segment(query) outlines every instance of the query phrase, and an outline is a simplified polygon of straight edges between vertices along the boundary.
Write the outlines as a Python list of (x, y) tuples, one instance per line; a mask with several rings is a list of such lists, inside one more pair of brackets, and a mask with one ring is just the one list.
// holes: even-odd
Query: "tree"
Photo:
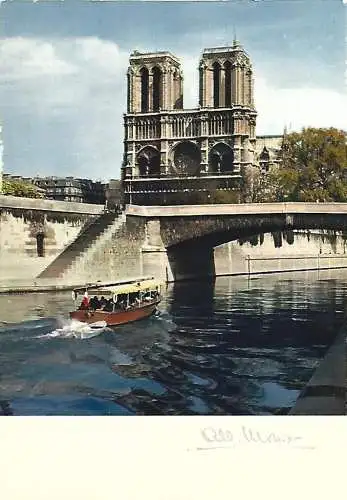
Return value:
[(35, 198), (43, 198), (44, 196), (41, 189), (27, 181), (19, 180), (7, 179), (3, 179), (3, 194), (8, 195), (20, 197)]
[(242, 176), (243, 182), (241, 191), (242, 195), (242, 202), (247, 203), (259, 203), (279, 201), (286, 198), (291, 190), (290, 178), (287, 172), (280, 172), (277, 166), (273, 167), (266, 173), (262, 172), (260, 168), (255, 166), (242, 167)]
[(346, 132), (332, 128), (327, 129), (307, 128), (298, 133), (297, 132), (289, 134), (284, 137), (280, 154), (281, 164), (271, 167), (267, 173), (262, 173), (258, 167), (243, 167), (242, 176), (243, 180), (242, 195), (243, 202), (251, 202), (300, 201), (347, 201), (347, 159)]
[(212, 204), (236, 204), (240, 202), (240, 198), (239, 194), (237, 190), (214, 190), (214, 191), (210, 193), (209, 197), (208, 202)]
[(282, 164), (278, 171), (278, 180), (284, 190), (282, 194), (290, 201), (347, 201), (347, 157), (346, 132), (333, 128), (307, 128), (298, 133), (292, 133), (285, 136), (281, 152)]
[(243, 203), (250, 203), (258, 201), (261, 179), (261, 173), (259, 167), (251, 166), (242, 166), (241, 169), (242, 182), (241, 189), (241, 199)]

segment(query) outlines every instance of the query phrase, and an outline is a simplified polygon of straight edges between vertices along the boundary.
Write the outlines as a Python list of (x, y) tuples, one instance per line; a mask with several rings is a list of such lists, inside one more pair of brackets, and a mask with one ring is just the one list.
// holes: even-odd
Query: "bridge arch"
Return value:
[(260, 217), (236, 218), (238, 220), (223, 220), (222, 216), (217, 219), (203, 222), (190, 220), (181, 221), (173, 219), (170, 224), (175, 228), (169, 242), (163, 221), (161, 233), (164, 237), (167, 257), (172, 280), (205, 278), (216, 276), (215, 260), (214, 253), (216, 247), (237, 240), (254, 241), (256, 237), (264, 238), (265, 234), (272, 233), (274, 248), (281, 248), (284, 238), (288, 244), (293, 244), (293, 230), (306, 230), (323, 229), (341, 231), (347, 231), (347, 215), (339, 220), (328, 219), (322, 224), (322, 217), (318, 215), (314, 217), (298, 217), (294, 220), (290, 218), (278, 216), (265, 218)]
[(160, 232), (163, 245), (167, 248), (181, 244), (201, 242), (207, 243), (211, 246), (217, 246), (239, 238), (276, 231), (297, 230), (333, 230), (347, 233), (347, 203), (276, 202), (260, 204), (255, 203), (245, 204), (198, 205), (190, 206), (164, 206), (158, 207), (130, 205), (127, 209), (127, 216), (139, 216), (148, 220), (156, 220), (160, 228)]
[[(138, 207), (130, 206), (127, 210), (127, 215), (134, 216), (140, 216), (148, 225), (146, 233), (146, 241), (149, 246), (153, 245), (159, 249), (158, 259), (165, 254), (172, 280), (193, 277), (214, 276), (214, 248), (232, 241), (249, 238), (270, 233), (286, 234), (287, 243), (292, 244), (293, 230), (323, 230), (338, 231), (347, 236), (347, 203), (294, 203), (283, 203), (185, 206)], [(276, 247), (281, 246), (278, 242), (274, 241)], [(209, 270), (206, 274), (203, 268), (204, 266)]]

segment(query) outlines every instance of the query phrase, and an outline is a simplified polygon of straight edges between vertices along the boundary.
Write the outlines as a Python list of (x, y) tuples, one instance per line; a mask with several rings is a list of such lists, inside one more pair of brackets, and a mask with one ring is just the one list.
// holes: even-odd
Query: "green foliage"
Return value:
[(283, 143), (280, 155), (281, 165), (270, 168), (269, 173), (263, 174), (258, 168), (248, 167), (243, 170), (243, 201), (247, 202), (304, 201), (311, 202), (322, 201), (347, 201), (347, 159), (346, 132), (332, 128), (326, 129), (307, 128), (298, 133), (292, 133), (284, 137)]
[(198, 191), (175, 193), (170, 193), (166, 195), (166, 203), (169, 204), (214, 204), (235, 204), (240, 202), (240, 198), (239, 194), (237, 190), (221, 190), (216, 189), (208, 191)]
[(236, 204), (240, 202), (240, 197), (238, 191), (228, 190), (214, 190), (210, 195), (209, 202), (213, 204)]
[(3, 180), (3, 194), (8, 195), (20, 197), (33, 198), (42, 198), (44, 197), (42, 193), (35, 185), (25, 181), (19, 180), (12, 180), (5, 179), (7, 180)]
[(307, 128), (298, 133), (291, 133), (284, 138), (281, 155), (282, 165), (278, 172), (279, 181), (283, 188), (282, 196), (289, 201), (347, 201), (347, 158), (346, 135), (344, 131), (333, 128)]

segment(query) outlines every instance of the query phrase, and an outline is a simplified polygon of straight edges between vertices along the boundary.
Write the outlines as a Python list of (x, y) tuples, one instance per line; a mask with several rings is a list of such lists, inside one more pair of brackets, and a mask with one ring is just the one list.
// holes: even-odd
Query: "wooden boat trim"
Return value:
[(161, 303), (159, 299), (143, 304), (137, 307), (122, 311), (117, 311), (109, 312), (102, 310), (86, 310), (80, 309), (70, 312), (70, 317), (79, 321), (87, 323), (94, 323), (100, 321), (105, 321), (108, 326), (115, 326), (132, 322), (149, 317), (149, 316), (155, 312), (157, 304)]

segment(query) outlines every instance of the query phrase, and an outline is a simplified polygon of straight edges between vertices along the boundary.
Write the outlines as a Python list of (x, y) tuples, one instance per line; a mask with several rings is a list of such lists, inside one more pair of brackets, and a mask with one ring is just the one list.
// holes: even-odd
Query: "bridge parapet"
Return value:
[(100, 215), (104, 209), (103, 205), (90, 204), (43, 199), (38, 199), (19, 197), (4, 195), (0, 195), (0, 209), (19, 210), (30, 210), (46, 212), (79, 214), (94, 215)]
[(205, 216), (228, 215), (247, 215), (278, 214), (347, 214), (347, 203), (318, 203), (296, 202), (278, 202), (274, 203), (232, 204), (198, 205), (157, 206), (126, 205), (126, 215), (145, 217), (184, 217)]

